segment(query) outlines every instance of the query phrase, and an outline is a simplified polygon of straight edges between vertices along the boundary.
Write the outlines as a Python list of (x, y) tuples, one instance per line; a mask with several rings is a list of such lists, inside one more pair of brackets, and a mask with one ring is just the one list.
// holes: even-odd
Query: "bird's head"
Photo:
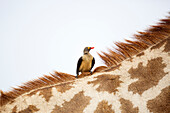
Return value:
[(84, 50), (84, 54), (88, 54), (91, 49), (94, 49), (94, 47), (85, 47)]

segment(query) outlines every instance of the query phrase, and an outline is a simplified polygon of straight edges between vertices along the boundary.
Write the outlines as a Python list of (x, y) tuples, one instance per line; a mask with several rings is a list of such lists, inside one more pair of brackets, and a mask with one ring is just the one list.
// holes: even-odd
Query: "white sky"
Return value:
[(142, 31), (149, 27), (149, 25), (154, 25), (158, 20), (167, 16), (170, 9), (170, 0), (100, 0), (0, 0), (0, 89), (4, 91), (10, 90), (10, 87), (14, 87), (23, 83), (54, 71), (55, 70), (75, 75), (78, 58), (83, 54), (84, 47), (89, 46), (94, 46), (95, 50), (91, 50), (91, 54), (95, 57), (96, 61), (95, 67), (103, 64), (101, 60), (96, 53), (102, 50), (107, 52), (107, 48), (111, 47), (115, 41), (122, 41), (124, 38), (128, 39), (134, 35), (138, 31)]

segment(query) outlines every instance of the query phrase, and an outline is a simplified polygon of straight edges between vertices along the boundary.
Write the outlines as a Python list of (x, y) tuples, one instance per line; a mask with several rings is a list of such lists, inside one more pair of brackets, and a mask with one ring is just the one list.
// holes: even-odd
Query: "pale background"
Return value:
[(0, 0), (0, 89), (4, 91), (10, 90), (12, 86), (15, 87), (25, 82), (43, 76), (41, 75), (51, 73), (55, 70), (75, 75), (76, 71), (77, 60), (83, 53), (84, 46), (94, 46), (95, 50), (91, 50), (91, 54), (95, 57), (96, 61), (95, 67), (103, 64), (101, 60), (95, 52), (106, 51), (108, 50), (106, 48), (112, 47), (114, 41), (121, 41), (125, 38), (128, 39), (134, 35), (138, 31), (142, 31), (155, 24), (161, 19), (168, 15), (170, 8), (170, 0)]

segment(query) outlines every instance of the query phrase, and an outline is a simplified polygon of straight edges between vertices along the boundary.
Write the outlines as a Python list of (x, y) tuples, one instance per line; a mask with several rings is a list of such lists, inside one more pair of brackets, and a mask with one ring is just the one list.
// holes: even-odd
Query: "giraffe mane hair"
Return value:
[(136, 55), (138, 54), (149, 47), (163, 40), (169, 35), (170, 31), (170, 16), (166, 16), (168, 17), (165, 19), (160, 20), (160, 22), (156, 25), (152, 26), (147, 30), (144, 31), (146, 32), (138, 32), (138, 34), (133, 35), (133, 37), (134, 41), (129, 40), (125, 39), (125, 42), (114, 42), (114, 44), (118, 47), (113, 47), (113, 49), (108, 49), (109, 52), (108, 53), (101, 51), (103, 52), (99, 53), (98, 54), (104, 62), (108, 67), (117, 66), (119, 63), (128, 58), (130, 58), (134, 55)]
[(50, 72), (50, 75), (45, 75), (42, 77), (40, 77), (37, 79), (32, 80), (27, 82), (22, 85), (17, 87), (17, 88), (12, 87), (12, 90), (7, 92), (2, 92), (4, 91), (0, 90), (0, 106), (2, 106), (9, 102), (9, 101), (13, 100), (19, 96), (25, 93), (35, 89), (40, 88), (51, 85), (59, 83), (64, 82), (71, 80), (74, 80), (75, 78), (75, 76), (68, 74), (60, 72), (55, 71), (52, 75)]

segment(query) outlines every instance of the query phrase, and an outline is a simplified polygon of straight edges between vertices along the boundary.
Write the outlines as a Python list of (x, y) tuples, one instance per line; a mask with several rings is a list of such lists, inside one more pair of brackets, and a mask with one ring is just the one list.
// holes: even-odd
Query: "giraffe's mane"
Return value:
[(51, 85), (59, 83), (68, 81), (76, 79), (75, 78), (75, 76), (68, 74), (60, 72), (55, 71), (52, 75), (50, 72), (50, 75), (45, 75), (42, 77), (40, 77), (37, 79), (32, 80), (27, 82), (20, 86), (17, 87), (19, 88), (14, 88), (10, 91), (6, 92), (0, 91), (1, 95), (0, 96), (0, 106), (2, 106), (8, 102), (12, 100), (25, 93), (35, 89), (40, 88)]
[(140, 53), (144, 50), (153, 45), (156, 44), (165, 39), (169, 37), (166, 36), (169, 36), (170, 32), (170, 16), (166, 16), (168, 17), (165, 19), (161, 19), (159, 23), (158, 24), (153, 26), (144, 32), (138, 32), (138, 34), (135, 34), (133, 38), (134, 38), (134, 41), (129, 40), (125, 39), (125, 42), (116, 42), (114, 43), (117, 47), (118, 48), (108, 49), (109, 53), (104, 52), (98, 53), (98, 54), (104, 62), (108, 67), (114, 67), (121, 63), (124, 59), (130, 58), (134, 55), (136, 55)]
[[(101, 53), (103, 54), (98, 53), (99, 55), (107, 66), (110, 67), (114, 67), (118, 65), (119, 63), (128, 58), (130, 58), (134, 55), (138, 54), (142, 51), (155, 44), (165, 39), (170, 33), (170, 16), (168, 16), (167, 19), (162, 19), (157, 25), (153, 26), (149, 29), (144, 32), (139, 32), (139, 34), (134, 35), (135, 39), (135, 41), (128, 40), (124, 40), (127, 42), (115, 42), (115, 45), (118, 47), (113, 49), (115, 50), (110, 49), (109, 48), (109, 53), (103, 52)], [(48, 75), (44, 75), (44, 76), (37, 79), (32, 80), (25, 83), (17, 88), (13, 88), (11, 91), (5, 92), (4, 92), (0, 90), (0, 106), (2, 106), (18, 97), (19, 96), (25, 93), (35, 89), (40, 88), (51, 85), (64, 82), (75, 79), (75, 76), (68, 74), (60, 72), (55, 72), (54, 74)], [(99, 68), (101, 67), (97, 67), (97, 69)], [(105, 67), (104, 69), (101, 70), (105, 70)]]

